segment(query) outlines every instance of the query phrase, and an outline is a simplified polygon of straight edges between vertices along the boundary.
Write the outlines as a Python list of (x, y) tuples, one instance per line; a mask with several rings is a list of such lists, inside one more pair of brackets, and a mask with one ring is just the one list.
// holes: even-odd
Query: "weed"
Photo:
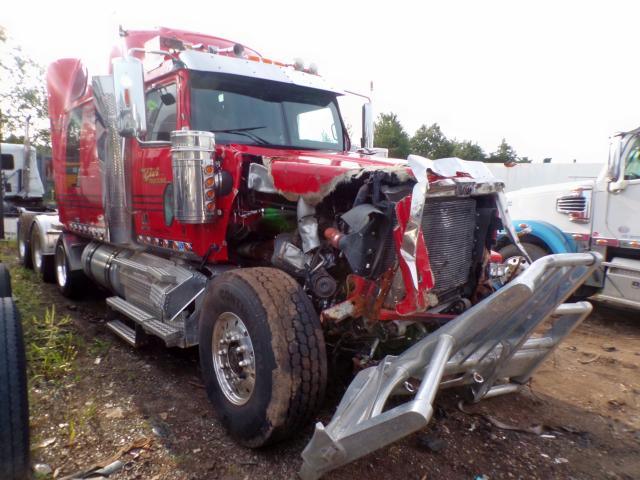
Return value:
[(62, 317), (56, 316), (55, 306), (45, 309), (44, 318), (40, 321), (34, 316), (29, 320), (25, 318), (24, 324), (27, 356), (31, 380), (44, 379), (56, 379), (71, 371), (73, 361), (78, 353), (76, 336), (68, 328), (71, 324), (71, 319), (67, 316)]
[(75, 421), (72, 417), (68, 422), (68, 445), (72, 445), (75, 441), (76, 437), (76, 432)]
[(102, 340), (98, 338), (94, 338), (92, 345), (89, 348), (89, 353), (93, 356), (100, 357), (104, 357), (112, 346), (112, 342), (106, 340)]

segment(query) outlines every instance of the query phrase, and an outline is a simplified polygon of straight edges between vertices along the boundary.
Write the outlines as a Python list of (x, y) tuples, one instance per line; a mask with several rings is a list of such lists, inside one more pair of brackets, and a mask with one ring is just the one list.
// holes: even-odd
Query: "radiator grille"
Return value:
[(467, 282), (471, 266), (474, 241), (474, 235), (476, 220), (476, 201), (470, 197), (463, 199), (428, 199), (425, 204), (422, 222), (422, 228), (429, 255), (431, 268), (434, 275), (435, 284), (434, 292), (441, 293), (462, 285)]
[[(476, 201), (471, 198), (448, 198), (446, 199), (427, 199), (424, 209), (422, 224), (421, 224), (430, 259), (430, 264), (434, 275), (435, 285), (433, 291), (437, 293), (442, 293), (463, 285), (467, 282), (472, 262), (472, 257), (476, 219)], [(383, 258), (381, 271), (385, 271), (396, 262), (395, 244), (391, 233), (384, 243), (385, 253)], [(396, 298), (402, 297), (401, 292), (393, 292)], [(396, 221), (394, 216), (394, 227)]]

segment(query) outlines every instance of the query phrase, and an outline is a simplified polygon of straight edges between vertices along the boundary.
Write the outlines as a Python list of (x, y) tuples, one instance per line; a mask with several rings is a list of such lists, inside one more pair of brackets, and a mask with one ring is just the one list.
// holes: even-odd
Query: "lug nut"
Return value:
[(242, 353), (246, 351), (247, 349), (247, 347), (243, 345), (236, 348), (235, 349), (235, 353)]
[(240, 367), (244, 367), (249, 366), (251, 362), (248, 360), (243, 360), (238, 363), (238, 364)]

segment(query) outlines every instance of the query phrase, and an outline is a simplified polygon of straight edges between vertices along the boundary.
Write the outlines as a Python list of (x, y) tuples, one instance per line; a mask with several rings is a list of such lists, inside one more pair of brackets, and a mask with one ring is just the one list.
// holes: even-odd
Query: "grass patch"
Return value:
[(42, 299), (48, 298), (43, 292), (40, 278), (34, 271), (23, 268), (17, 262), (16, 241), (0, 241), (0, 254), (3, 262), (10, 268), (13, 296), (21, 315), (28, 366), (28, 375), (31, 382), (43, 380), (56, 380), (71, 372), (79, 348), (82, 344), (82, 340), (73, 329), (71, 318), (67, 315), (62, 316), (57, 313), (55, 305), (50, 305)]
[(33, 315), (32, 320), (23, 319), (28, 366), (31, 380), (35, 381), (41, 379), (49, 380), (58, 378), (70, 372), (78, 351), (78, 346), (75, 334), (68, 328), (72, 322), (69, 316), (56, 316), (55, 305), (45, 310), (44, 316), (39, 319)]

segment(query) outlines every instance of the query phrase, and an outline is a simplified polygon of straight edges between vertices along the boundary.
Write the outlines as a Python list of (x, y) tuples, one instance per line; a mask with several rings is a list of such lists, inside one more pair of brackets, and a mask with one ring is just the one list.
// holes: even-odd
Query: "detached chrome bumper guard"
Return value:
[[(474, 401), (518, 390), (556, 347), (593, 309), (588, 302), (562, 304), (601, 263), (602, 258), (597, 252), (550, 255), (536, 261), (518, 277), (495, 293), (397, 356), (388, 356), (376, 366), (361, 371), (352, 381), (329, 424), (316, 423), (315, 433), (302, 454), (304, 462), (300, 474), (303, 480), (317, 479), (325, 473), (374, 451), (426, 426), (433, 413), (432, 403), (439, 388), (468, 386)], [(415, 396), (409, 401), (385, 410), (388, 399), (392, 396), (414, 392)], [(547, 331), (540, 335), (540, 326), (549, 319)]]

